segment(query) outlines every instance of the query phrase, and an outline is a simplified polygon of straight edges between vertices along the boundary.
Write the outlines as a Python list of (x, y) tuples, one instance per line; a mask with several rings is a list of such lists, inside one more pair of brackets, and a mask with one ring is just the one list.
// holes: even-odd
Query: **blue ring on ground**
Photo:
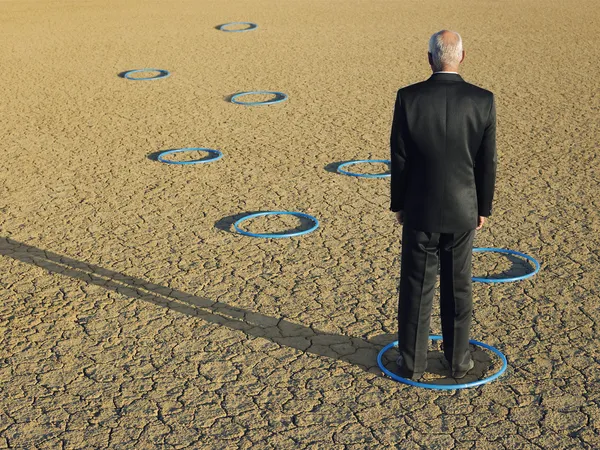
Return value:
[[(136, 81), (145, 80), (153, 80), (165, 78), (170, 76), (170, 72), (166, 70), (160, 69), (147, 68), (145, 69), (141, 69), (131, 70), (124, 73), (123, 77), (127, 79)], [(142, 72), (159, 72), (159, 74), (155, 76), (151, 77), (136, 78), (130, 77), (131, 74), (138, 73)]]
[[(248, 236), (262, 238), (282, 238), (299, 236), (307, 234), (315, 230), (319, 227), (319, 222), (315, 217), (301, 212), (279, 211), (270, 211), (266, 212), (261, 212), (250, 214), (238, 220), (234, 223), (234, 228), (239, 233)], [(253, 233), (240, 228), (241, 223), (249, 219), (256, 217), (266, 216), (269, 215), (292, 215), (296, 217), (305, 218), (310, 220), (315, 223), (312, 227), (306, 230), (290, 233)]]
[[(398, 341), (395, 341), (385, 346), (379, 353), (377, 357), (377, 362), (380, 368), (386, 375), (399, 382), (413, 386), (429, 389), (444, 390), (455, 390), (469, 388), (481, 385), (495, 380), (501, 376), (507, 369), (507, 360), (503, 353), (494, 347), (490, 345), (471, 339), (468, 343), (482, 347), (491, 351), (499, 357), (502, 361), (502, 367), (498, 372), (486, 378), (472, 382), (453, 385), (442, 385), (418, 382), (400, 376), (388, 370), (383, 364), (382, 360), (383, 354), (391, 348), (396, 346), (397, 348)], [(436, 335), (430, 335), (429, 338), (434, 341), (442, 341), (442, 336)]]
[[(180, 149), (170, 150), (162, 152), (158, 155), (157, 160), (163, 163), (178, 165), (188, 165), (206, 163), (217, 161), (223, 157), (223, 153), (218, 150), (211, 149), (207, 148), (182, 148)], [(214, 157), (210, 159), (204, 160), (176, 161), (165, 159), (164, 156), (172, 154), (184, 152), (188, 152), (189, 151), (201, 151), (210, 154), (214, 155)]]
[[(257, 28), (258, 26), (257, 24), (249, 22), (232, 22), (226, 24), (220, 25), (218, 29), (221, 31), (228, 32), (244, 32), (253, 30)], [(248, 28), (233, 30), (226, 29), (225, 27), (231, 26), (233, 25), (246, 25), (250, 26)]]
[[(267, 105), (279, 103), (284, 101), (288, 98), (287, 94), (281, 92), (273, 91), (249, 91), (236, 94), (231, 97), (231, 103), (249, 106), (263, 105)], [(274, 99), (261, 102), (248, 102), (238, 101), (237, 98), (243, 96), (253, 94), (271, 94), (275, 96)]]
[(502, 278), (498, 279), (477, 277), (472, 277), (472, 282), (495, 283), (501, 283), (519, 281), (529, 278), (533, 276), (539, 272), (540, 268), (540, 263), (534, 258), (524, 253), (513, 250), (497, 248), (473, 248), (473, 252), (491, 252), (507, 254), (511, 255), (515, 255), (523, 258), (530, 262), (534, 265), (534, 271), (521, 276), (516, 277)]
[(390, 177), (392, 174), (366, 174), (356, 173), (344, 170), (342, 169), (345, 167), (361, 163), (384, 163), (389, 165), (391, 164), (390, 160), (358, 160), (354, 161), (350, 161), (339, 165), (337, 169), (338, 173), (350, 176), (368, 178), (383, 178)]

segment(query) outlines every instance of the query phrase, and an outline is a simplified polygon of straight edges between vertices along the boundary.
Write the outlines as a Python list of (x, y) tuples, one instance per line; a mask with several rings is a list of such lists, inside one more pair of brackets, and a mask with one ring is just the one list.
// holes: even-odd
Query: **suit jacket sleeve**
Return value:
[(475, 159), (475, 177), (478, 205), (478, 215), (486, 217), (491, 215), (495, 186), (497, 161), (496, 142), (496, 116), (495, 101), (492, 96), (492, 103), (490, 108), (489, 117), (484, 132), (483, 138)]
[(408, 135), (407, 126), (407, 121), (402, 107), (400, 91), (398, 92), (396, 100), (393, 118), (390, 143), (391, 151), (391, 211), (396, 212), (404, 209), (407, 181), (408, 164), (406, 150), (406, 143)]

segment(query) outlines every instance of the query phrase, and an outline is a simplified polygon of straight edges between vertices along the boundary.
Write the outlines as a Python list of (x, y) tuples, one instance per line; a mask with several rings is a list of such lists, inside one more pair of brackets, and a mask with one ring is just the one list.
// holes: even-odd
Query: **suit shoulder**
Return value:
[(490, 91), (488, 90), (473, 84), (466, 82), (465, 83), (466, 87), (474, 94), (478, 95), (484, 98), (494, 99), (494, 94)]
[(423, 87), (426, 85), (426, 80), (424, 81), (416, 82), (416, 83), (405, 86), (399, 89), (397, 93), (400, 97), (401, 96), (405, 94), (409, 94), (413, 92), (418, 91)]

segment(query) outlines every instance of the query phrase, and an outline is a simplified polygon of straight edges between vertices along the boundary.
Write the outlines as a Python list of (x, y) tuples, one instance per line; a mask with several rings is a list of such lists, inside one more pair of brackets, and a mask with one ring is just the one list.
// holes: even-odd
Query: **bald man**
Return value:
[(494, 97), (492, 93), (464, 81), (457, 71), (464, 58), (461, 36), (457, 32), (442, 30), (430, 38), (428, 58), (433, 74), (428, 80), (400, 89), (397, 94), (391, 133), (391, 209), (403, 228), (398, 320), (399, 369), (402, 376), (418, 380), (426, 369), (430, 317), (439, 263), (441, 320), (445, 357), (454, 378), (463, 378), (474, 366), (469, 349), (469, 337), (472, 311), (471, 264), (472, 247), (475, 231), (481, 229), (492, 210), (496, 171), (496, 117)]

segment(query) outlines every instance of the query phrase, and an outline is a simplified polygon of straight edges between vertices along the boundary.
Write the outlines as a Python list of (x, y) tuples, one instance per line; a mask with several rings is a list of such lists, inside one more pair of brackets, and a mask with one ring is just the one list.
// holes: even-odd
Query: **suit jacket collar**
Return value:
[(462, 77), (458, 74), (450, 73), (435, 73), (428, 79), (431, 81), (447, 81), (462, 82), (464, 81)]

